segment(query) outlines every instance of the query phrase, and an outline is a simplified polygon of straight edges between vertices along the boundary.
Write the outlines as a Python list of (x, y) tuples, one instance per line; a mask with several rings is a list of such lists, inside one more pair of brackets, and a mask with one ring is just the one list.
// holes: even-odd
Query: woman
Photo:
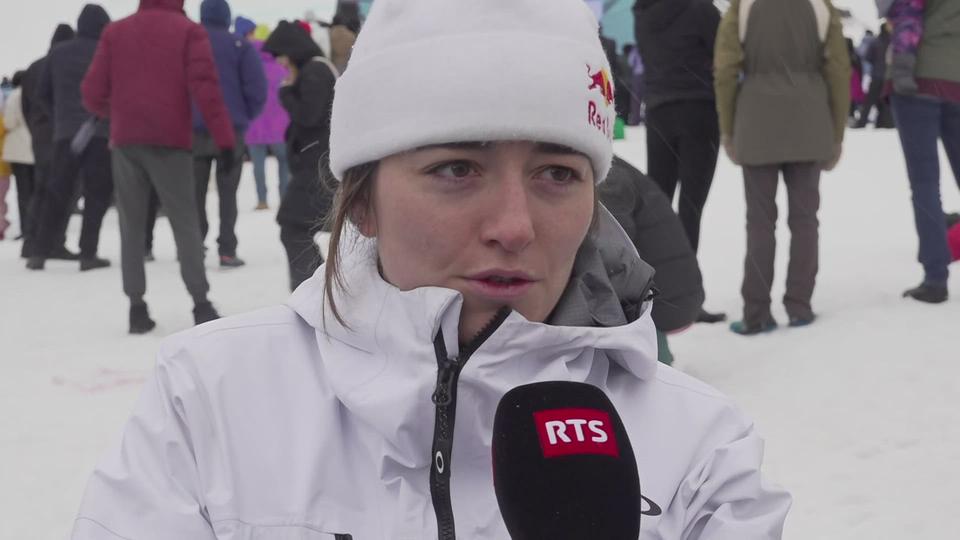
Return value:
[(298, 24), (281, 21), (264, 45), (263, 50), (275, 56), (279, 64), (288, 70), (289, 74), (279, 89), (280, 102), (289, 115), (290, 123), (286, 133), (286, 151), (292, 179), (283, 197), (277, 218), (281, 228), (281, 240), (287, 253), (291, 291), (312, 275), (323, 260), (313, 238), (332, 203), (332, 194), (324, 185), (328, 176), (327, 157), (330, 134), (329, 122), (337, 71), (305, 30)]
[[(657, 362), (649, 295), (651, 272), (595, 198), (595, 185), (610, 168), (614, 108), (587, 75), (609, 69), (598, 41), (596, 21), (580, 0), (515, 0), (490, 6), (470, 0), (377, 1), (337, 89), (331, 128), (331, 170), (341, 182), (334, 209), (331, 255), (323, 269), (297, 289), (288, 305), (214, 323), (169, 340), (120, 448), (102, 462), (90, 483), (73, 538), (347, 538), (438, 538), (438, 507), (454, 510), (441, 538), (508, 538), (492, 486), (490, 442), (495, 406), (508, 389), (538, 380), (586, 381), (603, 389), (617, 406), (634, 442), (647, 504), (642, 522), (643, 538), (778, 538), (790, 500), (785, 493), (760, 487), (761, 441), (729, 402), (709, 387)], [(432, 449), (435, 417), (442, 412), (454, 425), (453, 452), (447, 453), (449, 492), (437, 488)], [(454, 390), (449, 400), (431, 398), (435, 391)], [(421, 63), (402, 62), (410, 54), (425, 60)]]
[(3, 112), (3, 126), (7, 132), (0, 159), (9, 163), (16, 181), (20, 226), (20, 234), (23, 235), (23, 231), (31, 230), (29, 208), (30, 200), (34, 191), (34, 157), (31, 144), (31, 135), (23, 113), (22, 102), (22, 83), (24, 72), (19, 71), (14, 74), (12, 81), (13, 90), (6, 102)]

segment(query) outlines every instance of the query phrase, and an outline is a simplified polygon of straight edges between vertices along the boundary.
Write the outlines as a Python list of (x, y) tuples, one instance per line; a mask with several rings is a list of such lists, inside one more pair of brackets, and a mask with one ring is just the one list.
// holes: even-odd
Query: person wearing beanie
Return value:
[(264, 49), (264, 41), (269, 34), (263, 39), (255, 38), (256, 27), (253, 21), (239, 17), (235, 23), (235, 32), (243, 34), (258, 52), (267, 78), (267, 94), (266, 103), (262, 112), (250, 125), (246, 133), (247, 148), (252, 162), (258, 203), (255, 210), (269, 210), (267, 196), (266, 173), (266, 160), (268, 154), (273, 155), (277, 162), (280, 201), (282, 200), (289, 182), (289, 170), (285, 142), (285, 135), (289, 122), (289, 117), (279, 100), (279, 89), (289, 74), (288, 70), (279, 64), (275, 57)]
[(294, 290), (314, 273), (323, 260), (314, 240), (314, 236), (327, 218), (332, 202), (332, 191), (326, 187), (330, 180), (328, 161), (331, 110), (338, 71), (323, 55), (319, 47), (298, 24), (281, 21), (264, 44), (263, 50), (277, 58), (278, 64), (288, 70), (288, 75), (278, 89), (279, 100), (289, 117), (289, 126), (286, 130), (285, 149), (292, 178), (283, 196), (276, 220), (281, 225), (281, 239), (287, 255), (290, 289)]
[(267, 98), (267, 81), (259, 55), (249, 40), (229, 32), (232, 19), (230, 5), (224, 0), (203, 0), (200, 6), (201, 20), (210, 41), (224, 99), (230, 114), (236, 142), (232, 155), (221, 153), (198, 109), (194, 106), (193, 121), (193, 147), (197, 205), (202, 239), (206, 238), (209, 227), (206, 209), (206, 202), (212, 167), (216, 164), (215, 176), (219, 207), (219, 227), (218, 246), (219, 264), (221, 268), (237, 268), (246, 263), (237, 256), (238, 241), (235, 230), (238, 215), (237, 194), (243, 166), (243, 156), (246, 151), (244, 138), (249, 125), (262, 111)]
[(652, 310), (653, 270), (639, 258), (626, 234), (595, 197), (611, 166), (615, 97), (594, 14), (581, 0), (376, 0), (343, 75), (338, 79), (330, 126), (330, 168), (338, 184), (328, 261), (282, 305), (227, 319), (171, 337), (161, 345), (156, 370), (119, 442), (100, 462), (89, 481), (72, 534), (74, 540), (130, 538), (215, 538), (498, 539), (518, 538), (503, 519), (493, 481), (492, 448), (494, 412), (505, 392), (525, 384), (549, 381), (592, 384), (616, 405), (632, 445), (611, 443), (602, 450), (633, 453), (645, 499), (629, 511), (619, 534), (558, 536), (584, 538), (780, 539), (791, 500), (789, 494), (765, 484), (760, 471), (763, 444), (751, 422), (722, 393), (658, 361)]
[(150, 317), (145, 299), (146, 283), (144, 263), (145, 234), (150, 194), (155, 190), (173, 229), (182, 278), (193, 301), (193, 320), (197, 325), (220, 317), (208, 297), (209, 292), (197, 205), (192, 153), (193, 137), (191, 104), (195, 104), (224, 162), (231, 163), (236, 159), (236, 140), (230, 111), (225, 103), (209, 39), (203, 27), (189, 20), (183, 10), (183, 0), (140, 0), (139, 9), (133, 15), (112, 23), (103, 31), (92, 63), (80, 85), (84, 107), (99, 118), (109, 118), (112, 165), (121, 235), (121, 260), (123, 289), (130, 301), (129, 332), (134, 335), (149, 332), (157, 325)]
[[(80, 186), (80, 175), (85, 179), (82, 184), (84, 200), (82, 228), (80, 238), (80, 271), (86, 271), (109, 266), (111, 261), (97, 257), (101, 224), (110, 205), (113, 189), (110, 153), (108, 145), (109, 125), (108, 121), (98, 121), (83, 107), (80, 90), (81, 81), (91, 63), (102, 31), (111, 22), (108, 13), (100, 5), (86, 4), (78, 17), (76, 37), (51, 49), (39, 86), (38, 103), (53, 117), (54, 139), (53, 161), (45, 198), (36, 217), (38, 221), (35, 249), (27, 263), (27, 269), (44, 270), (46, 260), (56, 246), (56, 237), (61, 223), (68, 218), (73, 208), (73, 196)], [(73, 148), (72, 142), (85, 124), (94, 129), (84, 148)]]
[[(35, 161), (34, 190), (28, 204), (29, 214), (34, 217), (27, 222), (28, 227), (22, 231), (23, 237), (21, 257), (27, 259), (33, 255), (35, 240), (39, 223), (37, 217), (41, 211), (42, 204), (47, 198), (47, 189), (54, 152), (54, 139), (53, 120), (47, 110), (39, 102), (39, 89), (42, 75), (49, 58), (44, 56), (31, 64), (24, 73), (22, 84), (22, 111), (31, 136), (31, 145)], [(47, 258), (74, 261), (79, 260), (79, 255), (68, 250), (66, 246), (66, 234), (69, 218), (68, 213), (57, 227), (55, 247)], [(51, 50), (58, 44), (71, 40), (76, 36), (71, 25), (61, 23), (56, 27), (51, 42)]]

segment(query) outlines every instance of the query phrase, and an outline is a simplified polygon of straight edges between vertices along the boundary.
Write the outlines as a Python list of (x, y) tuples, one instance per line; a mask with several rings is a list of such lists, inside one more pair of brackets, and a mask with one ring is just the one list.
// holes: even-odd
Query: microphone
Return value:
[(637, 540), (640, 531), (641, 499), (639, 477), (635, 457), (623, 423), (607, 396), (598, 388), (584, 383), (564, 382), (545, 382), (520, 386), (506, 393), (498, 405), (494, 422), (492, 448), (495, 491), (502, 516), (513, 540), (580, 540), (594, 538), (608, 540)]

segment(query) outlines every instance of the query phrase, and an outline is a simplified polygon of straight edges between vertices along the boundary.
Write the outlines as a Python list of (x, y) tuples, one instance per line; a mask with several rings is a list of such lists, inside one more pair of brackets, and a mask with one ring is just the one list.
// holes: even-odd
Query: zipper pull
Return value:
[(452, 385), (459, 368), (459, 357), (455, 356), (446, 358), (442, 365), (438, 370), (438, 375), (436, 388), (432, 396), (432, 402), (439, 407), (448, 406), (452, 401)]

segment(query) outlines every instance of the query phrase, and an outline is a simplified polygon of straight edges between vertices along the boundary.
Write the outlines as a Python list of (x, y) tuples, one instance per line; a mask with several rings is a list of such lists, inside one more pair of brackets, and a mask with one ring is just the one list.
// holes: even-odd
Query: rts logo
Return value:
[(544, 457), (549, 458), (572, 455), (604, 455), (619, 457), (619, 451), (609, 414), (605, 410), (570, 408), (568, 409), (557, 409), (534, 412), (534, 419)]

